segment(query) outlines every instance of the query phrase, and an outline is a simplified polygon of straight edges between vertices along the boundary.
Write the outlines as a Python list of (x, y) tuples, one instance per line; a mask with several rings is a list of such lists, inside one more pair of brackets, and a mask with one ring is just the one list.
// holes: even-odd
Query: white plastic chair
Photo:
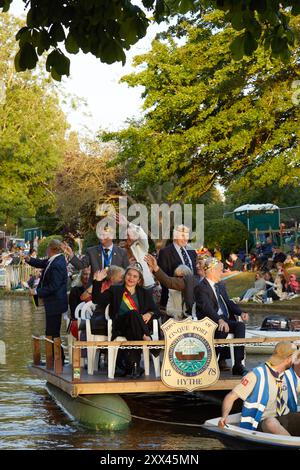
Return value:
[[(119, 347), (108, 347), (108, 378), (113, 379), (115, 374), (116, 362)], [(147, 346), (143, 346), (143, 356), (144, 362), (145, 376), (150, 376), (150, 350)], [(156, 377), (160, 377), (160, 356), (155, 357), (151, 355), (153, 360), (155, 375)], [(109, 306), (107, 306), (105, 313), (106, 317), (108, 321), (108, 341), (111, 341), (112, 335), (112, 321), (109, 317)], [(158, 321), (153, 319), (153, 333), (152, 337), (154, 341), (159, 339), (158, 330)], [(119, 336), (114, 339), (114, 341), (125, 341), (128, 339), (125, 337)]]
[[(230, 351), (230, 355), (231, 363), (232, 367), (233, 367), (235, 363), (234, 356), (234, 346), (235, 345), (231, 344), (229, 346)], [(229, 333), (226, 338), (227, 339), (232, 339), (234, 338), (234, 334), (230, 333)], [(244, 358), (242, 362), (242, 363), (245, 367), (246, 352), (245, 350), (244, 354)], [(237, 319), (237, 321), (242, 321), (241, 316), (238, 316)], [(241, 341), (242, 342), (243, 342), (242, 338)]]
[[(75, 308), (74, 316), (77, 321), (79, 334), (79, 341), (80, 339), (81, 334), (79, 329), (80, 325), (81, 319), (84, 320), (81, 315), (82, 314), (82, 310), (86, 303), (85, 302), (81, 302), (81, 303), (77, 305), (76, 310)], [(81, 367), (83, 367), (85, 363), (85, 358), (81, 357)]]
[[(145, 376), (149, 376), (150, 374), (150, 355), (151, 349), (149, 348), (145, 345), (144, 347), (143, 345), (143, 356), (144, 360)], [(153, 361), (155, 376), (156, 378), (160, 377), (160, 354), (156, 357), (151, 354), (152, 359)], [(154, 319), (153, 322), (153, 330), (152, 339), (156, 341), (157, 340), (159, 340), (159, 325), (158, 320)]]
[[(107, 341), (108, 337), (105, 335), (96, 335), (92, 334), (91, 330), (91, 326), (90, 319), (94, 312), (96, 305), (91, 300), (82, 307), (81, 312), (81, 319), (85, 319), (86, 323), (86, 341)], [(99, 349), (95, 348), (87, 348), (88, 366), (88, 374), (91, 375), (98, 369)]]
[[(67, 335), (68, 352), (69, 360), (69, 364), (72, 364), (73, 350), (73, 345), (74, 339), (73, 335), (69, 332)], [(68, 330), (69, 325), (72, 320), (70, 317), (65, 314), (64, 318), (66, 322), (66, 330)]]

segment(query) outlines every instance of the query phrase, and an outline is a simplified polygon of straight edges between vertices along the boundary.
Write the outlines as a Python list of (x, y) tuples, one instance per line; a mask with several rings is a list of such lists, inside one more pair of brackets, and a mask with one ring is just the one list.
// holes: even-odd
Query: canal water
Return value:
[[(245, 448), (238, 444), (224, 441), (198, 427), (186, 426), (193, 423), (199, 425), (209, 418), (220, 416), (221, 397), (209, 394), (197, 393), (199, 394), (131, 395), (124, 396), (133, 414), (139, 416), (126, 431), (105, 433), (88, 430), (75, 422), (61, 410), (46, 392), (44, 382), (29, 373), (27, 366), (32, 360), (31, 334), (44, 334), (44, 314), (37, 311), (27, 297), (12, 298), (8, 297), (0, 300), (0, 340), (4, 341), (6, 346), (6, 365), (0, 365), (0, 449), (54, 449), (137, 450), (207, 450)], [(261, 316), (252, 316), (251, 324), (260, 324)], [(183, 423), (186, 425), (162, 424), (161, 421)], [(157, 420), (158, 422), (148, 422), (145, 418)], [(259, 358), (252, 356), (251, 361)]]

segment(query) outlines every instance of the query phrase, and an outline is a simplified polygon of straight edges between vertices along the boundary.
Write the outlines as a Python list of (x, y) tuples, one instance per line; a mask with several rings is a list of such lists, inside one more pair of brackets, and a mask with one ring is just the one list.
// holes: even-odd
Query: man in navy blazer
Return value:
[[(174, 271), (179, 265), (184, 264), (191, 269), (192, 274), (197, 275), (196, 265), (197, 255), (195, 250), (187, 249), (187, 246), (189, 238), (189, 228), (183, 225), (175, 227), (173, 234), (173, 242), (159, 251), (158, 260), (158, 265), (164, 273), (171, 277), (174, 276)], [(164, 286), (162, 286), (162, 291), (160, 305), (164, 308), (166, 307), (168, 300), (168, 289)]]
[(68, 275), (67, 274), (67, 266), (64, 254), (61, 251), (61, 242), (58, 240), (52, 239), (47, 248), (47, 259), (32, 258), (29, 256), (25, 258), (27, 263), (32, 266), (43, 270), (40, 280), (35, 292), (31, 293), (37, 295), (40, 304), (44, 304), (46, 316), (46, 336), (51, 336), (55, 338), (60, 336), (61, 318), (62, 314), (68, 311), (67, 284)]

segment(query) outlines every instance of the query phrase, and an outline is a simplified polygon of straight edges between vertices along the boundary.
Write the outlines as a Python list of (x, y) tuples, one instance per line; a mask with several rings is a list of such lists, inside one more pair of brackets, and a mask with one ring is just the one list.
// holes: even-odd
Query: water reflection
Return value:
[[(4, 341), (6, 346), (6, 364), (0, 364), (0, 449), (103, 449), (107, 450), (134, 449), (172, 450), (213, 449), (231, 448), (232, 443), (226, 444), (198, 427), (189, 427), (176, 425), (160, 424), (134, 419), (128, 430), (120, 432), (101, 433), (87, 430), (76, 423), (58, 407), (46, 392), (43, 381), (30, 375), (27, 366), (32, 360), (31, 334), (44, 334), (44, 314), (36, 310), (27, 298), (7, 299), (0, 300), (0, 340)], [(196, 396), (191, 394), (139, 395), (128, 395), (124, 397), (128, 403), (134, 415), (154, 419), (175, 422), (202, 424), (208, 418), (220, 415), (220, 398), (200, 393)], [(262, 317), (252, 316), (251, 323), (259, 325)]]

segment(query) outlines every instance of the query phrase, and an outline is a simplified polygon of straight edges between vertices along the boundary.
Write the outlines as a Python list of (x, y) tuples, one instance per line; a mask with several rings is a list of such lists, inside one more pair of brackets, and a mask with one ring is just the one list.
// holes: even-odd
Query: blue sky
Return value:
[[(126, 119), (139, 116), (142, 112), (142, 102), (141, 97), (142, 87), (130, 88), (124, 83), (119, 83), (120, 78), (124, 75), (130, 73), (133, 69), (132, 64), (132, 60), (134, 56), (145, 52), (151, 48), (151, 42), (158, 31), (163, 29), (163, 26), (154, 25), (149, 28), (147, 36), (138, 42), (127, 54), (127, 61), (124, 67), (119, 62), (111, 65), (104, 64), (90, 54), (86, 55), (82, 53), (75, 55), (70, 55), (71, 63), (71, 74), (69, 78), (63, 80), (63, 86), (69, 94), (81, 97), (86, 101), (88, 107), (75, 111), (65, 107), (64, 109), (68, 116), (68, 120), (74, 130), (82, 131), (83, 128), (87, 128), (92, 134), (100, 128), (116, 130), (124, 126)], [(10, 12), (18, 16), (24, 15), (24, 3), (20, 0), (14, 0)]]

